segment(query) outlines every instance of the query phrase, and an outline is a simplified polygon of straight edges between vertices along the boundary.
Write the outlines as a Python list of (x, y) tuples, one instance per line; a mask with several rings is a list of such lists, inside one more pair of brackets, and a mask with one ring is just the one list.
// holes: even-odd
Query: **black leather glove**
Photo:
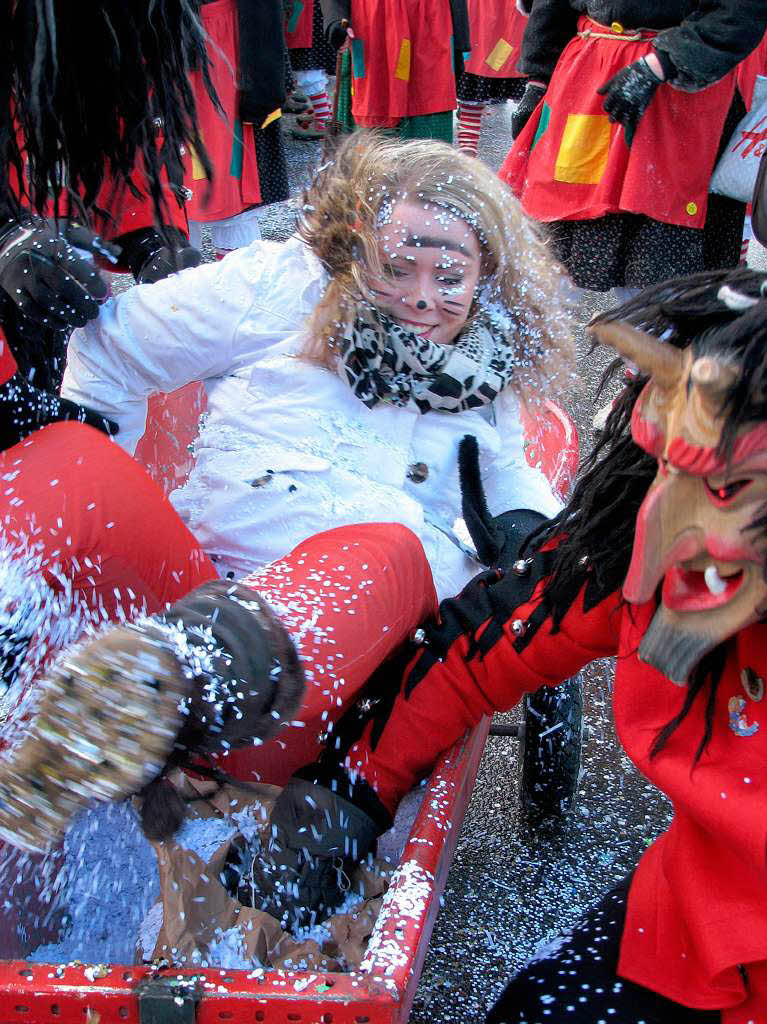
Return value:
[(489, 511), (480, 472), (477, 439), (472, 435), (465, 435), (459, 445), (459, 478), (462, 502), (462, 515), (467, 529), (474, 545), (479, 562), (489, 567), (498, 568), (505, 572), (512, 570), (519, 571), (521, 567), (520, 557), (524, 542), (531, 533), (547, 520), (542, 514), (528, 509), (510, 510), (494, 516)]
[(512, 114), (511, 123), (512, 138), (516, 139), (524, 128), (546, 91), (546, 86), (537, 82), (527, 82), (522, 98)]
[(0, 236), (0, 287), (30, 321), (55, 329), (80, 327), (98, 315), (99, 305), (108, 297), (108, 285), (94, 264), (78, 255), (73, 246), (108, 255), (112, 258), (120, 250), (104, 242), (87, 229), (77, 226), (77, 239), (72, 245), (67, 237), (68, 227), (61, 235), (52, 227), (42, 222), (16, 223), (7, 226)]
[(624, 134), (627, 146), (631, 146), (638, 123), (651, 101), (662, 81), (651, 69), (646, 60), (643, 58), (622, 69), (596, 91), (605, 97), (603, 107), (611, 121), (619, 123), (624, 126)]
[(201, 253), (189, 244), (189, 240), (183, 232), (175, 228), (164, 228), (162, 232), (152, 228), (145, 228), (120, 237), (119, 242), (124, 260), (138, 284), (154, 283), (169, 276), (174, 272), (197, 266), (202, 262)]
[(342, 20), (338, 20), (332, 22), (326, 26), (326, 37), (330, 46), (337, 50), (345, 43), (348, 37), (348, 23)]
[(271, 815), (271, 837), (268, 843), (251, 847), (241, 847), (231, 855), (222, 879), (229, 891), (245, 904), (267, 912), (292, 929), (324, 920), (342, 902), (349, 887), (348, 875), (355, 864), (364, 859), (372, 849), (380, 831), (376, 824), (364, 811), (324, 786), (298, 778), (292, 778), (280, 794)]
[(62, 421), (77, 421), (90, 425), (110, 436), (118, 433), (118, 425), (93, 410), (34, 387), (17, 372), (0, 387), (0, 450), (4, 450), (16, 444), (35, 431), (51, 423)]

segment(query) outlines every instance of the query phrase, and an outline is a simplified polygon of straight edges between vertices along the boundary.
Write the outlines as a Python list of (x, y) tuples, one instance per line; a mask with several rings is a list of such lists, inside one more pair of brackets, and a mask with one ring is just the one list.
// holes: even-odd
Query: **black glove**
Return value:
[(477, 439), (472, 435), (465, 435), (459, 445), (458, 460), (463, 519), (476, 550), (477, 558), (484, 565), (506, 571), (522, 571), (522, 550), (527, 537), (547, 520), (542, 514), (528, 509), (513, 510), (494, 516), (489, 511), (480, 472)]
[(348, 37), (348, 23), (341, 20), (336, 20), (326, 26), (326, 38), (331, 47), (337, 50), (345, 43)]
[(597, 90), (598, 94), (605, 96), (603, 107), (610, 120), (623, 125), (626, 144), (630, 147), (633, 141), (637, 125), (662, 81), (651, 69), (646, 60), (643, 58), (622, 69)]
[(93, 410), (34, 387), (17, 372), (0, 387), (0, 450), (4, 450), (16, 444), (35, 431), (51, 423), (62, 421), (78, 421), (92, 426), (108, 435), (118, 434), (118, 425)]
[(167, 277), (175, 272), (199, 265), (202, 260), (201, 253), (189, 244), (189, 240), (183, 232), (175, 228), (164, 228), (162, 232), (152, 228), (145, 228), (120, 237), (119, 241), (122, 251), (123, 260), (127, 264), (137, 283), (154, 283)]
[(543, 84), (535, 82), (527, 82), (522, 98), (511, 116), (511, 126), (512, 138), (516, 139), (522, 131), (542, 98), (545, 94), (546, 88)]
[(222, 879), (230, 892), (245, 904), (267, 912), (291, 928), (307, 925), (323, 920), (342, 902), (349, 887), (348, 874), (356, 863), (364, 859), (372, 849), (380, 831), (375, 822), (357, 806), (321, 785), (294, 777), (279, 794), (270, 818), (272, 836), (268, 843), (252, 848), (242, 846), (231, 854)]
[[(62, 234), (42, 222), (24, 224), (16, 222), (7, 227), (0, 235), (0, 287), (30, 321), (56, 329), (80, 327), (98, 315), (99, 304), (107, 298), (109, 287), (93, 263), (79, 256), (66, 237), (69, 228)], [(87, 229), (77, 226), (77, 247), (113, 256), (120, 250), (104, 242)]]

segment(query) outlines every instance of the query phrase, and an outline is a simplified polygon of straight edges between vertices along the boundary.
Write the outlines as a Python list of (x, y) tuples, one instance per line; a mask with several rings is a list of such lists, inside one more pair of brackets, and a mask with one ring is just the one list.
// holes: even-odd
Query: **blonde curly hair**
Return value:
[(310, 319), (303, 356), (310, 360), (333, 369), (337, 359), (334, 340), (340, 328), (354, 318), (356, 306), (367, 297), (366, 277), (381, 274), (377, 227), (387, 218), (387, 209), (404, 198), (444, 207), (471, 226), (481, 246), (481, 269), (477, 303), (500, 307), (518, 329), (510, 332), (509, 343), (515, 347), (515, 364), (519, 371), (512, 379), (514, 390), (525, 394), (569, 380), (573, 354), (571, 303), (572, 289), (565, 274), (517, 203), (507, 186), (483, 163), (441, 142), (426, 140), (400, 142), (361, 132), (341, 142), (330, 161), (320, 168), (304, 195), (298, 230), (330, 276), (327, 288)]

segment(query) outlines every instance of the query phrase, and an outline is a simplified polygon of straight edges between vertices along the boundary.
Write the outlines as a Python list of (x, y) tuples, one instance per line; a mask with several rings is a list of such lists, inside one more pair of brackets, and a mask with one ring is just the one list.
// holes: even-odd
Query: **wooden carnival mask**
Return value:
[(749, 424), (738, 432), (729, 462), (717, 452), (723, 424), (721, 400), (738, 373), (734, 367), (709, 355), (694, 359), (691, 349), (680, 350), (621, 322), (594, 324), (589, 331), (601, 342), (611, 346), (651, 376), (632, 412), (631, 431), (635, 443), (658, 460), (658, 471), (638, 512), (631, 562), (622, 590), (626, 600), (637, 605), (651, 600), (661, 585), (661, 602), (640, 644), (639, 657), (678, 684), (684, 684), (704, 654), (766, 614), (767, 604), (765, 569), (767, 542), (763, 530), (752, 527), (767, 505), (767, 422)]

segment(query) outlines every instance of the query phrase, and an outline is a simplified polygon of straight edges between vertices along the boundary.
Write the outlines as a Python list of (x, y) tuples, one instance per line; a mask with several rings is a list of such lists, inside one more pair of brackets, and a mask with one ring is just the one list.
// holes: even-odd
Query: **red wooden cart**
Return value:
[[(35, 886), (35, 871), (15, 868), (20, 854), (0, 845), (4, 878), (14, 881), (12, 902), (0, 889), (0, 1024), (171, 1024), (185, 1022), (246, 1024), (396, 1024), (407, 1021), (466, 807), (470, 799), (490, 722), (486, 719), (443, 756), (425, 786), (422, 803), (381, 911), (362, 967), (356, 974), (266, 970), (183, 969), (91, 964), (43, 965), (24, 961), (29, 950), (57, 938), (60, 917), (42, 902)], [(191, 385), (172, 396), (158, 396), (151, 401), (149, 426), (137, 454), (167, 490), (180, 484), (188, 472), (192, 457), (189, 449), (205, 399), (200, 385)], [(542, 468), (560, 495), (568, 490), (577, 466), (577, 437), (567, 415), (549, 403), (536, 415), (523, 413), (529, 463)]]

